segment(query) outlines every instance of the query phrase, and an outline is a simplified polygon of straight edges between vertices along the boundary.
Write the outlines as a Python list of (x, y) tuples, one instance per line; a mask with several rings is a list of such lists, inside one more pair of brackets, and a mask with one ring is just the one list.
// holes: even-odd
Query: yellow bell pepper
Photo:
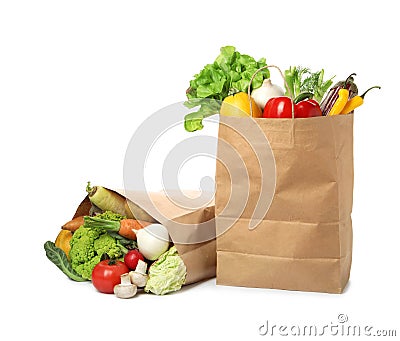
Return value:
[(250, 103), (249, 98), (247, 93), (243, 92), (239, 92), (235, 94), (227, 97), (223, 101), (220, 110), (220, 114), (224, 116), (245, 117), (251, 116), (255, 118), (259, 118), (263, 116), (261, 110), (256, 103), (253, 98), (251, 98), (252, 108), (252, 116), (250, 110)]

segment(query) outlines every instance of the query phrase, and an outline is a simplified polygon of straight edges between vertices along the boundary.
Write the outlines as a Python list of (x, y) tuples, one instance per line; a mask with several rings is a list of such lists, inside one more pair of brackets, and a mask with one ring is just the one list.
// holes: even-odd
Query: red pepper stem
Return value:
[(364, 99), (364, 97), (366, 94), (368, 92), (372, 89), (376, 88), (381, 89), (381, 87), (379, 86), (373, 86), (371, 87), (364, 92), (360, 97), (363, 99)]
[(356, 76), (356, 73), (353, 73), (349, 75), (345, 81), (343, 88), (346, 89), (347, 85), (347, 83), (352, 76)]

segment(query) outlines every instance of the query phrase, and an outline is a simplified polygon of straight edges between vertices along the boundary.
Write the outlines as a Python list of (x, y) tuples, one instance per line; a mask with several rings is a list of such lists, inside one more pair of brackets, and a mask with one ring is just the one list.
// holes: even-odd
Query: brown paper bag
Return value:
[[(224, 210), (231, 196), (230, 177), (241, 171), (239, 162), (231, 163), (229, 172), (221, 162), (217, 162), (216, 177), (217, 284), (225, 285), (339, 293), (343, 291), (349, 278), (352, 256), (352, 223), (351, 219), (353, 186), (353, 114), (302, 119), (254, 119), (256, 124), (250, 125), (251, 118), (220, 117), (218, 155), (218, 159), (224, 159), (225, 150), (223, 141), (234, 148), (243, 160), (249, 176), (249, 191), (243, 186), (243, 190), (236, 188), (236, 195), (230, 200), (237, 200), (241, 197), (248, 197), (244, 210), (241, 215), (231, 210)], [(245, 137), (234, 130), (244, 131), (247, 136), (255, 136), (255, 126), (263, 132), (268, 139), (273, 155), (270, 162), (275, 162), (276, 184), (271, 204), (265, 215), (260, 217), (260, 223), (253, 229), (248, 229), (261, 191), (260, 174), (265, 177), (264, 186), (268, 185), (268, 176), (272, 176), (260, 170), (254, 153), (261, 145), (250, 146)], [(226, 230), (227, 223), (232, 226)], [(225, 230), (220, 230), (223, 224)]]
[[(131, 201), (131, 205), (138, 207), (144, 210), (157, 221), (165, 226), (169, 231), (171, 238), (186, 266), (187, 270), (185, 285), (191, 284), (199, 281), (215, 277), (216, 269), (216, 247), (215, 232), (214, 205), (213, 201), (204, 207), (196, 209), (185, 208), (174, 203), (171, 197), (171, 193), (166, 194), (162, 192), (146, 193), (136, 192), (114, 191), (124, 196)], [(87, 195), (76, 210), (74, 217), (88, 215), (91, 205)]]

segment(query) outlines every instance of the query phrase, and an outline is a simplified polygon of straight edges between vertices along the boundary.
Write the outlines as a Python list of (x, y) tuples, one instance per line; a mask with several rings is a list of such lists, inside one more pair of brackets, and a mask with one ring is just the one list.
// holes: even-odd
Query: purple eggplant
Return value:
[(347, 78), (347, 81), (340, 81), (338, 82), (330, 88), (328, 92), (325, 96), (320, 105), (321, 110), (323, 115), (325, 116), (329, 113), (332, 108), (338, 97), (338, 93), (340, 89), (345, 88), (349, 90), (349, 99), (357, 95), (358, 95), (358, 90), (357, 86), (354, 82), (354, 77), (353, 79), (352, 75), (356, 75), (354, 73)]

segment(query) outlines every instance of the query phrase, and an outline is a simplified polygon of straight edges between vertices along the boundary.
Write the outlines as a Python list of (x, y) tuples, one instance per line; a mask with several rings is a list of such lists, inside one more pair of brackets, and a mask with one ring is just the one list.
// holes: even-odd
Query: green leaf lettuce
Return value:
[[(237, 92), (247, 92), (250, 80), (253, 74), (260, 68), (266, 65), (266, 61), (264, 57), (257, 61), (249, 55), (241, 54), (232, 46), (226, 46), (220, 48), (220, 53), (212, 64), (205, 65), (203, 69), (190, 81), (190, 86), (186, 93), (187, 100), (184, 105), (190, 108), (199, 107), (196, 112), (192, 112), (185, 116), (184, 126), (187, 131), (192, 132), (203, 128), (202, 120), (214, 114), (218, 114), (222, 101), (228, 96)], [(255, 77), (252, 83), (252, 90), (261, 86), (264, 79), (269, 78), (269, 70), (266, 69), (259, 72)]]

